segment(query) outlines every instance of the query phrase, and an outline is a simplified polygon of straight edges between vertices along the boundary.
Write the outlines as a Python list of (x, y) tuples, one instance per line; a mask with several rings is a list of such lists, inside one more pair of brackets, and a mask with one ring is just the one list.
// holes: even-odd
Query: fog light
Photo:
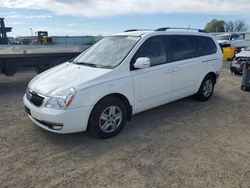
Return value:
[(57, 131), (58, 131), (62, 130), (63, 126), (63, 124), (57, 124), (50, 122), (41, 121), (37, 119), (34, 119), (43, 125), (49, 128), (50, 129)]

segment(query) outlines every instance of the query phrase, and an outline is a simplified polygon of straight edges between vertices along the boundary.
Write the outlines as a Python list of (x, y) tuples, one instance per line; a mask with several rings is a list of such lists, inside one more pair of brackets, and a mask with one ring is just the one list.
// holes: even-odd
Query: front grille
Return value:
[(38, 106), (38, 107), (42, 105), (44, 98), (45, 97), (43, 97), (28, 89), (27, 88), (26, 95), (27, 99), (33, 104), (36, 106)]

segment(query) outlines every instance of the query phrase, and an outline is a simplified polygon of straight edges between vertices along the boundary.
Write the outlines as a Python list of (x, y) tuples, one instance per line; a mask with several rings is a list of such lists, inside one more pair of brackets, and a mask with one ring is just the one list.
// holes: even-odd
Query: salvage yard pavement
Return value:
[(241, 76), (232, 75), (229, 71), (229, 62), (225, 62), (223, 71), (212, 98), (206, 102), (199, 102), (190, 97), (135, 115), (118, 136), (107, 140), (102, 140), (90, 137), (87, 133), (60, 135), (48, 132), (41, 129), (29, 120), (23, 108), (22, 98), (25, 92), (28, 83), (36, 74), (30, 70), (21, 71), (13, 77), (0, 76), (0, 183), (0, 187), (124, 187), (226, 187), (239, 187), (246, 188), (250, 187), (250, 92), (244, 92), (240, 90)]

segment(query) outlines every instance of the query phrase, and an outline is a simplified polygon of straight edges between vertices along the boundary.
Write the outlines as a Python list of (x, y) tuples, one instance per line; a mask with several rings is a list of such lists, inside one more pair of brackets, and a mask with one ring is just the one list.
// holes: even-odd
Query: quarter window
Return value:
[(201, 56), (215, 54), (217, 51), (217, 47), (214, 42), (210, 37), (200, 36), (194, 36), (197, 46), (198, 56)]
[(166, 63), (166, 53), (164, 44), (162, 40), (162, 37), (152, 37), (142, 44), (142, 45), (136, 53), (133, 59), (134, 64), (136, 60), (141, 57), (146, 57), (150, 59), (150, 66), (155, 66), (157, 65)]

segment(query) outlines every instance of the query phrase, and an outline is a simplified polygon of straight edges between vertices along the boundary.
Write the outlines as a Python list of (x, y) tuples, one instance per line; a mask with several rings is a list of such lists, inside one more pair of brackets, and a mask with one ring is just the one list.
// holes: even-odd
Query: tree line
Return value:
[(214, 19), (207, 23), (204, 30), (207, 32), (243, 32), (247, 31), (249, 27), (248, 26), (245, 22), (244, 20), (227, 21)]

